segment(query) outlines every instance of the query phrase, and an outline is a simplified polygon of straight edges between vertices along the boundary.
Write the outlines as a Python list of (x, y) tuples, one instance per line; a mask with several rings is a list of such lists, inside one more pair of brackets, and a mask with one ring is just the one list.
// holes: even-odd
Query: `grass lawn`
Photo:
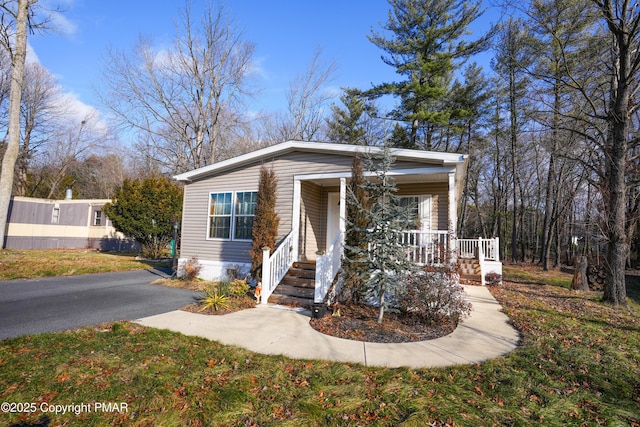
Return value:
[[(508, 280), (517, 269), (507, 269), (505, 285), (491, 289), (523, 336), (520, 347), (508, 356), (479, 364), (439, 369), (398, 369), (368, 368), (360, 365), (307, 360), (295, 360), (280, 356), (267, 356), (197, 338), (126, 323), (118, 323), (60, 333), (18, 338), (0, 342), (0, 402), (35, 403), (37, 413), (0, 413), (1, 426), (24, 420), (33, 422), (43, 417), (42, 405), (78, 405), (96, 402), (127, 403), (127, 411), (113, 412), (76, 407), (78, 413), (49, 414), (51, 425), (94, 426), (114, 425), (137, 426), (394, 426), (448, 426), (533, 425), (556, 426), (579, 425), (640, 426), (640, 306), (636, 298), (630, 299), (631, 311), (615, 310), (599, 303), (599, 293), (577, 293), (543, 280)], [(552, 283), (564, 283), (569, 275), (552, 271)], [(536, 276), (535, 269), (529, 268), (517, 274)]]
[(94, 273), (102, 273), (163, 267), (171, 267), (171, 262), (159, 262), (136, 259), (136, 254), (124, 253), (106, 253), (90, 250), (60, 249), (62, 250), (0, 250), (0, 280), (8, 280), (69, 275), (74, 275)]

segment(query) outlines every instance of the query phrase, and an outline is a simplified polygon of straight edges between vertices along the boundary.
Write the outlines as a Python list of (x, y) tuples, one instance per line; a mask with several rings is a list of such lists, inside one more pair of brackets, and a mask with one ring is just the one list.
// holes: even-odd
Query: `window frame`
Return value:
[(420, 223), (420, 228), (415, 231), (430, 232), (432, 229), (433, 216), (432, 195), (430, 194), (404, 194), (396, 196), (400, 199), (409, 198), (417, 198), (418, 202), (418, 220)]
[(93, 216), (93, 220), (92, 225), (95, 226), (103, 226), (102, 221), (103, 217), (102, 210), (100, 209), (96, 209), (92, 212), (94, 212)]
[[(244, 193), (254, 193), (257, 201), (257, 190), (238, 190), (236, 191), (212, 191), (208, 193), (207, 225), (206, 234), (206, 240), (215, 241), (228, 241), (251, 242), (253, 238), (247, 239), (237, 238), (236, 235), (237, 217), (255, 217), (255, 207), (253, 215), (242, 214), (238, 214), (238, 195)], [(211, 213), (212, 207), (213, 195), (225, 195), (230, 193), (231, 197), (231, 201), (230, 214), (224, 214), (214, 215)], [(215, 217), (229, 217), (229, 228), (228, 237), (211, 237), (211, 220)]]
[(60, 216), (61, 212), (60, 205), (57, 203), (53, 205), (51, 217), (51, 224), (60, 224)]

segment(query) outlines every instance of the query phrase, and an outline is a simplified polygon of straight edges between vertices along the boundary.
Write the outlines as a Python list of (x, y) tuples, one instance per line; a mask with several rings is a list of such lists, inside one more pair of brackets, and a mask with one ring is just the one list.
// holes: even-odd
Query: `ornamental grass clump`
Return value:
[(226, 307), (228, 302), (228, 297), (222, 293), (220, 293), (216, 287), (211, 287), (206, 290), (206, 296), (198, 300), (199, 303), (203, 305), (200, 311), (204, 311), (211, 308), (215, 311), (219, 310), (218, 309)]
[(405, 291), (397, 299), (397, 304), (400, 311), (406, 315), (413, 317), (427, 324), (447, 322), (453, 322), (457, 323), (471, 312), (471, 304), (465, 300), (464, 288), (460, 285), (456, 274), (449, 271), (426, 271), (406, 276), (405, 281)]
[(186, 260), (182, 265), (182, 278), (187, 281), (192, 281), (196, 279), (200, 272), (203, 266), (199, 263), (198, 257), (193, 256)]

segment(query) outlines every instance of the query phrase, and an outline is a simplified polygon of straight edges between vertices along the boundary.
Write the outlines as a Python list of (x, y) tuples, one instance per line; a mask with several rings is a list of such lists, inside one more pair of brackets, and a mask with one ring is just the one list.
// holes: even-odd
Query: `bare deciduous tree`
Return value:
[[(221, 115), (237, 110), (243, 96), (250, 93), (249, 78), (251, 74), (251, 60), (254, 46), (242, 39), (241, 35), (235, 28), (221, 5), (216, 8), (211, 3), (202, 14), (192, 12), (188, 2), (176, 27), (176, 33), (173, 45), (169, 50), (157, 50), (150, 38), (141, 37), (131, 54), (109, 51), (103, 74), (109, 90), (101, 95), (102, 100), (120, 125), (137, 135), (139, 146), (165, 169), (175, 173), (207, 165), (216, 161), (216, 153), (221, 133)], [(195, 22), (194, 16), (201, 16), (200, 22)]]
[(9, 53), (11, 61), (11, 78), (8, 125), (6, 150), (3, 157), (0, 175), (0, 245), (4, 247), (6, 223), (13, 185), (15, 165), (18, 157), (20, 142), (20, 107), (24, 77), (24, 67), (26, 58), (27, 32), (30, 9), (35, 2), (27, 0), (7, 1), (0, 2), (0, 9), (3, 13), (0, 18), (0, 43)]
[(640, 9), (636, 1), (628, 0), (593, 0), (610, 33), (611, 38), (610, 51), (612, 60), (609, 64), (610, 84), (605, 120), (608, 125), (603, 154), (605, 164), (603, 186), (606, 202), (606, 231), (608, 240), (607, 277), (603, 300), (615, 306), (627, 305), (626, 298), (625, 269), (628, 247), (626, 227), (628, 150), (631, 144), (637, 144), (630, 134), (631, 117), (640, 106), (637, 96), (640, 85), (639, 77), (640, 69)]
[(321, 60), (321, 49), (316, 49), (310, 62), (305, 72), (296, 76), (291, 82), (286, 95), (288, 108), (287, 113), (276, 118), (276, 124), (268, 131), (270, 140), (277, 142), (289, 140), (296, 140), (311, 141), (318, 138), (324, 119), (324, 110), (329, 100), (335, 96), (327, 90), (326, 86), (332, 79), (337, 67), (336, 63), (332, 61), (325, 63)]
[(17, 161), (15, 181), (15, 194), (21, 196), (27, 195), (27, 180), (29, 164), (31, 158), (41, 145), (45, 143), (52, 125), (52, 120), (60, 116), (61, 111), (56, 104), (56, 100), (61, 96), (61, 89), (53, 75), (38, 63), (27, 63), (25, 69), (25, 82), (23, 89), (21, 107), (22, 127), (22, 140)]

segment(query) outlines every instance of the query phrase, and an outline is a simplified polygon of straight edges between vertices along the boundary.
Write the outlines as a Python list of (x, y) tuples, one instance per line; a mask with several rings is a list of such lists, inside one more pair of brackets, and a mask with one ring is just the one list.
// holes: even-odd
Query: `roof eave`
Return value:
[[(314, 152), (337, 153), (354, 153), (366, 151), (371, 152), (380, 152), (383, 147), (329, 143), (296, 141), (292, 140), (248, 153), (210, 165), (174, 176), (177, 181), (190, 182), (207, 176), (213, 173), (252, 162), (261, 158), (268, 158), (269, 156), (280, 155), (296, 150)], [(455, 153), (449, 153), (403, 149), (392, 149), (393, 156), (405, 160), (425, 160), (434, 161), (445, 166), (454, 166), (458, 169), (460, 165), (466, 163), (467, 155)]]

